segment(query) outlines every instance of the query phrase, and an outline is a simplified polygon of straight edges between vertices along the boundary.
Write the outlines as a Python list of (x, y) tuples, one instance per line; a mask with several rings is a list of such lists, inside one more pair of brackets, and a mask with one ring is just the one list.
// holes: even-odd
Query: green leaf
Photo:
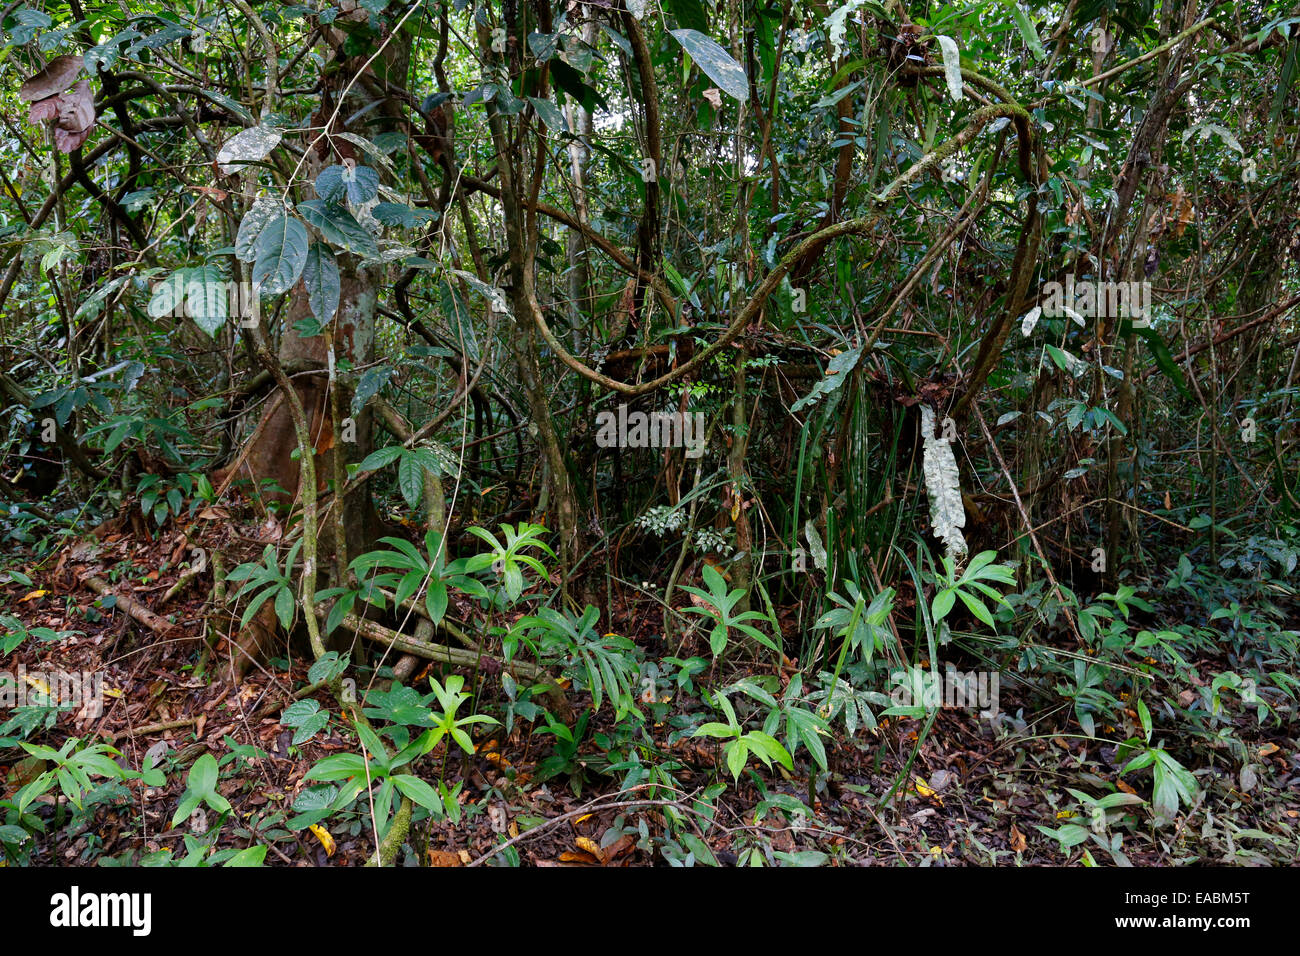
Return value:
[(342, 203), (345, 199), (354, 205), (360, 205), (376, 197), (379, 183), (378, 171), (366, 166), (351, 167), (340, 165), (332, 165), (322, 170), (315, 182), (315, 189), (318, 196), (329, 203)]
[(224, 865), (228, 867), (262, 867), (268, 849), (268, 845), (258, 845), (243, 849), (230, 858)]
[(744, 769), (749, 753), (746, 744), (741, 740), (735, 740), (725, 748), (726, 763), (735, 780), (737, 780)]
[(1133, 327), (1132, 331), (1139, 335), (1146, 343), (1158, 367), (1165, 376), (1170, 379), (1181, 394), (1186, 398), (1191, 399), (1193, 395), (1188, 387), (1180, 367), (1176, 364), (1163, 339), (1153, 328)]
[(557, 106), (548, 99), (533, 97), (528, 97), (528, 100), (548, 128), (555, 132), (568, 132), (568, 127), (563, 114)]
[(298, 210), (306, 222), (318, 230), (326, 240), (333, 244), (363, 257), (375, 257), (379, 253), (377, 242), (371, 233), (358, 223), (348, 210), (339, 205), (318, 200), (313, 200), (299, 205)]
[(1024, 41), (1035, 58), (1040, 62), (1046, 59), (1047, 55), (1035, 29), (1024, 12), (1014, 0), (1010, 5), (1018, 29)]
[(201, 756), (196, 760), (188, 774), (187, 782), (190, 789), (202, 797), (211, 794), (215, 789), (218, 778), (218, 767), (215, 757), (209, 753)]
[(663, 0), (662, 8), (674, 18), (678, 27), (688, 28), (704, 33), (708, 30), (708, 17), (707, 12), (700, 0)]
[(357, 468), (360, 472), (373, 471), (385, 467), (404, 455), (405, 449), (401, 446), (387, 446), (373, 452), (364, 459)]
[(287, 292), (295, 284), (306, 263), (309, 240), (306, 229), (298, 219), (282, 215), (269, 222), (259, 236), (256, 245), (256, 255), (252, 275), (254, 285), (260, 294), (275, 295)]
[(932, 616), (936, 624), (944, 618), (951, 611), (956, 599), (956, 591), (951, 588), (944, 588), (935, 595), (932, 604)]
[(744, 102), (748, 96), (748, 81), (743, 69), (726, 50), (709, 37), (694, 29), (675, 29), (670, 32), (705, 74), (716, 83), (718, 87), (740, 102)]
[(415, 776), (407, 774), (397, 774), (390, 778), (399, 792), (408, 797), (417, 804), (436, 814), (441, 815), (444, 809), (442, 801), (435, 790), (429, 784)]
[(339, 271), (336, 258), (331, 250), (321, 242), (312, 242), (303, 271), (303, 283), (308, 292), (309, 304), (313, 314), (321, 324), (325, 324), (331, 321), (337, 310), (340, 299), (341, 287)]
[(424, 469), (415, 455), (408, 451), (401, 455), (398, 466), (398, 485), (404, 499), (411, 508), (416, 508), (421, 500), (423, 491)]
[(825, 377), (817, 381), (812, 390), (805, 396), (794, 403), (791, 407), (791, 412), (796, 413), (818, 401), (823, 397), (835, 391), (847, 381), (849, 374), (857, 365), (861, 355), (861, 349), (850, 349), (834, 356), (828, 365)]

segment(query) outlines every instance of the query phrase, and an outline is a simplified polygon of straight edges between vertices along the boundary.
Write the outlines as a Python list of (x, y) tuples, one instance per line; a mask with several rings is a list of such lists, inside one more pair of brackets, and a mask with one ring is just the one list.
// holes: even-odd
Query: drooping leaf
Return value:
[(255, 200), (240, 222), (235, 241), (235, 254), (242, 262), (253, 262), (256, 257), (256, 243), (266, 225), (278, 216), (284, 215), (287, 211), (283, 202), (276, 197), (262, 197)]
[(936, 38), (940, 46), (943, 62), (946, 84), (950, 95), (954, 101), (960, 101), (963, 97), (960, 57), (960, 53), (957, 44), (951, 37), (939, 34)]
[(340, 276), (336, 259), (331, 249), (321, 242), (313, 242), (309, 249), (302, 276), (304, 285), (308, 293), (310, 309), (319, 322), (325, 324), (331, 321), (338, 308), (341, 291)]
[(957, 465), (950, 442), (935, 437), (935, 414), (927, 404), (920, 404), (923, 449), (923, 471), (930, 504), (930, 521), (933, 534), (944, 542), (947, 556), (954, 560), (968, 550), (961, 531), (966, 521)]
[(529, 101), (533, 106), (538, 115), (549, 129), (555, 132), (568, 132), (568, 127), (563, 114), (555, 104), (548, 99), (535, 97), (528, 97)]
[(25, 102), (32, 102), (57, 95), (65, 91), (73, 82), (81, 72), (83, 64), (82, 58), (74, 55), (63, 55), (53, 59), (46, 67), (23, 83), (19, 92), (20, 99)]
[(423, 493), (424, 468), (419, 459), (408, 450), (401, 455), (398, 464), (398, 488), (409, 507), (414, 508), (418, 506)]
[(94, 124), (95, 116), (92, 93), (88, 81), (83, 79), (77, 82), (73, 89), (55, 98), (58, 106), (57, 120), (54, 132), (55, 145), (60, 152), (69, 153), (80, 147), (87, 139)]
[(1038, 36), (1037, 32), (1025, 13), (1016, 2), (1011, 2), (1010, 7), (1018, 29), (1024, 41), (1035, 59), (1041, 62), (1046, 58), (1047, 54)]
[(306, 263), (309, 239), (305, 226), (297, 218), (281, 215), (269, 222), (260, 234), (255, 247), (256, 253), (252, 276), (253, 284), (261, 295), (274, 295), (289, 291), (300, 276)]

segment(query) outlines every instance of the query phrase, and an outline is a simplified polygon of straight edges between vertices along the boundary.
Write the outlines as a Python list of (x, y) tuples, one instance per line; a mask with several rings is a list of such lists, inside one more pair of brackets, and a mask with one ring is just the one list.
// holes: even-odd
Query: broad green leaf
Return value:
[(306, 263), (309, 240), (306, 229), (298, 219), (282, 215), (272, 220), (263, 230), (256, 243), (256, 258), (254, 263), (252, 277), (255, 288), (260, 294), (275, 295), (287, 292), (296, 283)]
[(303, 271), (303, 282), (308, 294), (309, 302), (312, 312), (320, 323), (326, 324), (331, 321), (337, 310), (340, 298), (341, 288), (338, 266), (333, 252), (321, 242), (312, 242)]
[(376, 257), (379, 251), (377, 243), (373, 235), (367, 230), (342, 206), (321, 200), (312, 200), (299, 205), (298, 210), (308, 224), (320, 231), (326, 240), (333, 244), (363, 257)]

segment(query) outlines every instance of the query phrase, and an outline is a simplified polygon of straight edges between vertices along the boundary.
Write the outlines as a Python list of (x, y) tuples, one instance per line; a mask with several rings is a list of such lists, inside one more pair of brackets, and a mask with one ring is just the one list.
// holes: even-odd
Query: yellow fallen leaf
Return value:
[(40, 598), (45, 596), (50, 592), (43, 590), (33, 590), (20, 599), (19, 603), (21, 603)]
[(917, 778), (915, 782), (915, 791), (920, 795), (924, 797), (934, 797), (936, 793), (923, 779)]
[(576, 819), (575, 823), (581, 823), (594, 816), (594, 813), (588, 813), (582, 815)]
[(35, 688), (47, 696), (51, 693), (49, 686), (43, 681), (28, 675), (24, 674), (24, 679), (31, 687)]
[(1275, 743), (1270, 742), (1264, 745), (1259, 748), (1259, 757), (1266, 757), (1274, 753), (1278, 752), (1279, 748)]
[(318, 824), (312, 824), (309, 828), (319, 841), (325, 850), (327, 856), (332, 856), (336, 849), (335, 841), (330, 832)]
[(589, 837), (580, 836), (575, 839), (575, 845), (579, 848), (595, 857), (601, 863), (605, 863), (605, 855), (597, 843)]
[(1071, 819), (1077, 816), (1076, 812), (1068, 810), (1058, 811), (1056, 815), (1056, 819)]

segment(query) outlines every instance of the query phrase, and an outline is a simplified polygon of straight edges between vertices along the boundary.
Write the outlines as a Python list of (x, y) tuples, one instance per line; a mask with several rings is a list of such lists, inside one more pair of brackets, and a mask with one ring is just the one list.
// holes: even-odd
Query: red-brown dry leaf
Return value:
[(19, 92), (20, 99), (25, 102), (43, 100), (61, 93), (68, 88), (81, 71), (83, 63), (83, 57), (72, 55), (64, 55), (55, 58), (42, 70), (23, 83)]

